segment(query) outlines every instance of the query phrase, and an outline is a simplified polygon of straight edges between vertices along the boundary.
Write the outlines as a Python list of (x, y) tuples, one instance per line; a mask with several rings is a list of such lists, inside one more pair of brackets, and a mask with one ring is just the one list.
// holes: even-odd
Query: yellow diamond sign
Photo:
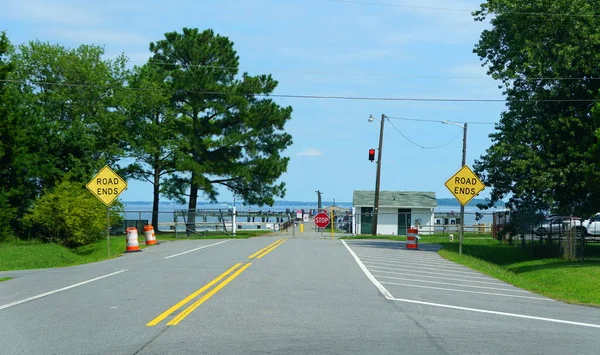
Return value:
[(463, 206), (467, 204), (470, 200), (479, 194), (485, 187), (474, 172), (467, 166), (465, 165), (445, 183), (446, 186), (459, 202)]
[(105, 205), (109, 206), (121, 193), (121, 192), (127, 188), (127, 183), (109, 167), (105, 165), (98, 173), (86, 186), (90, 192), (102, 201)]

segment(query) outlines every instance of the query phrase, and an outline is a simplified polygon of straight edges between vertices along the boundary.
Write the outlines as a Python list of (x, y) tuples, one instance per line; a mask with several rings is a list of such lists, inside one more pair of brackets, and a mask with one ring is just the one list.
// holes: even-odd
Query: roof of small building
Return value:
[[(380, 191), (379, 198), (379, 207), (418, 208), (433, 208), (437, 207), (437, 200), (434, 192), (410, 191)], [(374, 200), (375, 192), (372, 190), (368, 191), (362, 190), (355, 190), (353, 193), (353, 206), (358, 207), (370, 207), (374, 206)]]

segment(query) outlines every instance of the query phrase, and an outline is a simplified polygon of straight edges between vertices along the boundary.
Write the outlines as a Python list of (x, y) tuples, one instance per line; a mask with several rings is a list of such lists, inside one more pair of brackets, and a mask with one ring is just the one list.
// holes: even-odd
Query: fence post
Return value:
[(236, 210), (235, 205), (232, 209), (232, 232), (233, 236), (236, 236), (237, 225), (236, 224)]

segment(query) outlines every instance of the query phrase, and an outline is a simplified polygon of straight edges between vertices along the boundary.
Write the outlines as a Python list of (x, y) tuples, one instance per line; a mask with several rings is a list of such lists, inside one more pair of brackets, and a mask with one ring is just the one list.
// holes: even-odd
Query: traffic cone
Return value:
[(126, 241), (126, 253), (133, 252), (141, 252), (141, 251), (140, 247), (139, 249), (137, 228), (133, 227), (130, 227), (126, 229), (127, 234)]
[(154, 230), (152, 225), (145, 225), (144, 228), (145, 244), (146, 246), (158, 244), (156, 239)]

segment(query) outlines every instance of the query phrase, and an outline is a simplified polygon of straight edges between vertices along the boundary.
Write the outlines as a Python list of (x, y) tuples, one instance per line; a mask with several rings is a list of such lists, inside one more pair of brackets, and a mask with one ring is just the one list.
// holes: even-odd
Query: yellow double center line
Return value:
[(287, 240), (285, 239), (280, 239), (272, 243), (248, 257), (250, 259), (255, 258), (259, 259), (263, 257), (270, 252)]
[[(148, 326), (154, 326), (158, 324), (188, 303), (226, 277), (226, 279), (178, 314), (166, 324), (169, 326), (176, 325), (196, 309), (243, 272), (252, 264), (249, 262), (247, 263), (238, 263), (202, 287), (167, 310), (146, 324)], [(250, 259), (255, 258), (259, 259), (266, 255), (283, 243), (287, 239), (280, 239), (265, 247), (248, 257)], [(228, 277), (227, 276), (233, 272), (233, 274)]]

